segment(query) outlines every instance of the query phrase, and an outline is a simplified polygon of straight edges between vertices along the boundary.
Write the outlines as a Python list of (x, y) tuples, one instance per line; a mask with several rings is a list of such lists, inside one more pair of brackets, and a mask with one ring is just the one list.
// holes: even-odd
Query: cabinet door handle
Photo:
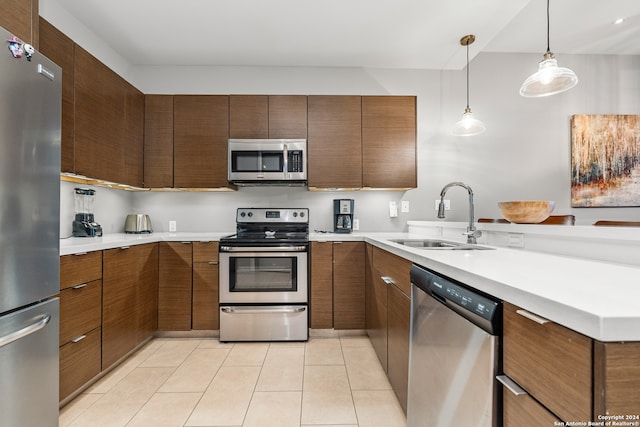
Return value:
[(72, 287), (72, 289), (79, 289), (83, 288), (87, 286), (87, 283), (82, 283), (84, 284), (80, 284)]
[(217, 261), (209, 261), (208, 264), (211, 265), (217, 265), (220, 263)]
[(183, 241), (180, 243), (185, 244), (190, 244), (193, 242), (189, 241)]
[(76, 343), (77, 343), (86, 338), (86, 335), (81, 335), (75, 338), (71, 339), (71, 342)]
[(508, 389), (512, 393), (517, 396), (525, 395), (528, 393), (523, 389), (510, 378), (506, 375), (500, 375), (495, 378)]
[(86, 252), (77, 252), (79, 253), (74, 253), (75, 256), (80, 256), (85, 255), (88, 253)]
[(522, 309), (519, 309), (515, 312), (520, 315), (541, 325), (543, 325), (550, 322), (550, 321), (544, 318), (538, 316), (527, 311)]
[(130, 246), (122, 246), (118, 249), (125, 250), (130, 248)]
[(381, 279), (388, 285), (395, 285), (395, 284), (394, 280), (390, 277), (386, 276), (381, 276)]

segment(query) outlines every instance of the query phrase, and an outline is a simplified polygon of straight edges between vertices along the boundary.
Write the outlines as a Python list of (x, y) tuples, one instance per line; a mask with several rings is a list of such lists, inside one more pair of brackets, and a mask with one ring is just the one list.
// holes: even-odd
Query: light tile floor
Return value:
[(221, 343), (216, 339), (157, 338), (151, 341), (125, 362), (63, 408), (60, 413), (60, 427), (101, 426), (169, 427), (196, 426), (200, 427), (219, 426), (299, 427), (314, 426), (406, 427), (406, 419), (368, 338), (363, 335), (335, 338), (314, 338), (306, 343)]

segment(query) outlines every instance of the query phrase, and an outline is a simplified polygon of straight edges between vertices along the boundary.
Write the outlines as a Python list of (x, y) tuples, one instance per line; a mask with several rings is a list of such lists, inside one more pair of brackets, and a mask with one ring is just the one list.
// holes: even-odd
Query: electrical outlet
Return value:
[[(445, 209), (445, 211), (449, 211), (451, 209), (450, 204), (450, 200), (448, 199), (444, 199)], [(435, 210), (437, 211), (439, 208), (440, 203), (440, 199), (436, 199), (435, 202)]]
[(177, 226), (177, 222), (174, 220), (170, 220), (169, 223), (169, 232), (176, 232)]
[(409, 213), (409, 201), (402, 201), (401, 204), (401, 212), (404, 213)]
[(353, 230), (355, 231), (359, 230), (359, 219), (354, 219), (353, 222)]

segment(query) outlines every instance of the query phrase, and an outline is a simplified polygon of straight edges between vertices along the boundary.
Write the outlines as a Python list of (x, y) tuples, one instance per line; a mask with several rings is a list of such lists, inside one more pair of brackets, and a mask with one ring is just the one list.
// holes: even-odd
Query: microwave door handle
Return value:
[(284, 144), (283, 149), (284, 149), (283, 153), (284, 157), (283, 167), (284, 171), (284, 179), (288, 179), (289, 176), (288, 171), (288, 148), (287, 144)]

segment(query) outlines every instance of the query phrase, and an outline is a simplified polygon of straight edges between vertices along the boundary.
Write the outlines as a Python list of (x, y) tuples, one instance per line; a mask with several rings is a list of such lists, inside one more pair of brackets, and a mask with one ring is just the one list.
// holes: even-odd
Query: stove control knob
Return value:
[(246, 213), (245, 212), (241, 212), (240, 215), (243, 219), (246, 215)]
[(294, 218), (298, 216), (298, 213), (297, 212), (293, 212), (293, 216)]
[(300, 217), (304, 217), (305, 215), (305, 213), (304, 212), (300, 212)]
[(247, 214), (250, 218), (251, 216), (252, 218), (253, 214), (252, 212), (248, 212)]

